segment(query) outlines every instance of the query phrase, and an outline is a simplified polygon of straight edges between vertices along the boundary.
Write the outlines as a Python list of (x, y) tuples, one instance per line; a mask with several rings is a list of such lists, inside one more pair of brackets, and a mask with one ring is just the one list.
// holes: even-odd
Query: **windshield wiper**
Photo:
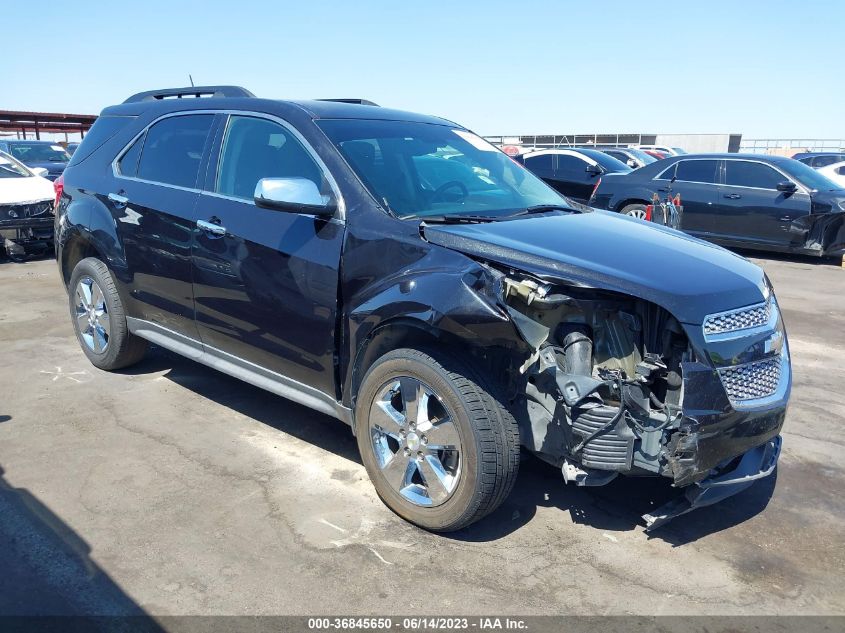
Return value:
[[(490, 216), (486, 216), (459, 214), (446, 214), (445, 215), (419, 216), (415, 218), (427, 223), (442, 223), (447, 224), (456, 223), (470, 223), (493, 222), (500, 218)], [(405, 216), (398, 219), (410, 219), (416, 216)]]
[(564, 205), (540, 204), (542, 205), (534, 205), (503, 217), (509, 218), (527, 215), (543, 213), (555, 211), (577, 212), (579, 209)]

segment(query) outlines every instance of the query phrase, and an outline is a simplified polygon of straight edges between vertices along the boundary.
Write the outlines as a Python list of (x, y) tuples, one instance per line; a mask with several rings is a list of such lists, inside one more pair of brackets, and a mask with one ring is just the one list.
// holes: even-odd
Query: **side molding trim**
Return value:
[(223, 351), (148, 321), (127, 316), (128, 329), (134, 334), (164, 348), (275, 394), (336, 418), (350, 425), (353, 421), (353, 412), (329, 395), (302, 383)]

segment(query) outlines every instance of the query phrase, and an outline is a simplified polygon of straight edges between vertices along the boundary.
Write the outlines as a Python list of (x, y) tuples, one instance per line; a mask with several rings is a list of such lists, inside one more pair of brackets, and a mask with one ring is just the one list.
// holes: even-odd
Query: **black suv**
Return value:
[(56, 220), (58, 265), (69, 292), (70, 315), (83, 351), (95, 366), (111, 371), (140, 361), (149, 341), (351, 424), (362, 459), (380, 497), (399, 515), (430, 530), (460, 529), (495, 509), (512, 489), (523, 447), (562, 470), (565, 482), (601, 486), (621, 474), (664, 476), (684, 491), (681, 497), (644, 517), (651, 528), (698, 505), (710, 504), (773, 472), (792, 379), (781, 314), (768, 281), (758, 266), (721, 248), (618, 215), (577, 207), (471, 131), (443, 119), (390, 110), (364, 102), (264, 100), (233, 86), (144, 92), (104, 111), (66, 169)]

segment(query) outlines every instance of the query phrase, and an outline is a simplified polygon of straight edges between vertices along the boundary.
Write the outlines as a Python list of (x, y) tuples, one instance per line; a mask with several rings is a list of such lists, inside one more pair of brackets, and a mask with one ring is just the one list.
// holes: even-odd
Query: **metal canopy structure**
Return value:
[(5, 132), (15, 132), (25, 137), (27, 133), (34, 133), (37, 140), (42, 132), (55, 133), (78, 133), (82, 137), (90, 128), (98, 116), (95, 115), (35, 112), (0, 110), (0, 136)]

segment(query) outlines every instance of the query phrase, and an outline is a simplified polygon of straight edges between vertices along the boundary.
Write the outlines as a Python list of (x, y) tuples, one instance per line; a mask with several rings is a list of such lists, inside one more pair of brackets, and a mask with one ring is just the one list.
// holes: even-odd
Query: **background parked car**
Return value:
[(71, 156), (62, 146), (50, 141), (9, 139), (0, 140), (0, 150), (5, 152), (29, 167), (46, 169), (48, 173), (46, 177), (50, 180), (55, 180), (62, 174)]
[(801, 152), (793, 155), (792, 158), (817, 169), (839, 162), (845, 161), (845, 152)]
[(66, 144), (66, 151), (72, 156), (78, 147), (79, 147), (80, 143), (76, 142), (71, 142)]
[(22, 261), (33, 253), (46, 251), (52, 247), (54, 214), (53, 216), (54, 190), (52, 183), (43, 177), (44, 169), (30, 169), (6, 153), (0, 152), (0, 240), (8, 256), (14, 261)]
[(632, 170), (624, 163), (600, 151), (592, 149), (551, 149), (532, 152), (514, 157), (559, 192), (576, 201), (586, 203), (600, 178), (609, 173), (627, 173)]
[(600, 151), (626, 164), (633, 169), (634, 169), (656, 162), (657, 158), (642, 150), (634, 148), (596, 148)]
[(841, 188), (845, 188), (845, 158), (843, 161), (831, 164), (824, 167), (818, 168), (819, 173), (820, 173), (829, 179)]
[(661, 196), (680, 194), (684, 210), (681, 227), (685, 232), (723, 245), (831, 256), (845, 254), (845, 190), (815, 170), (798, 161), (779, 156), (726, 154), (703, 154), (672, 157), (626, 174), (609, 174), (603, 178), (590, 201), (591, 206), (634, 215), (642, 211), (656, 192)]
[(634, 147), (646, 151), (656, 151), (665, 155), (666, 157), (671, 156), (675, 156), (687, 154), (687, 152), (681, 148), (677, 147), (672, 147), (660, 145), (638, 145)]

